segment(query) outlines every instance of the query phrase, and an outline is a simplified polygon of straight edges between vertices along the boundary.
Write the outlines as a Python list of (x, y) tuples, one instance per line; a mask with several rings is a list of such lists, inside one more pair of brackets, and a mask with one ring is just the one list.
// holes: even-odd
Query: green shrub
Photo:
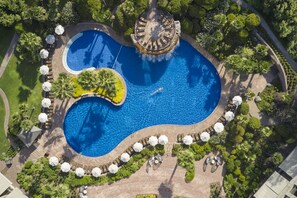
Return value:
[(25, 33), (25, 31), (22, 23), (18, 23), (14, 26), (15, 32), (19, 35), (20, 35), (24, 33)]
[(280, 164), (283, 160), (283, 155), (281, 153), (277, 152), (273, 154), (272, 159), (273, 164), (276, 166), (280, 165)]
[(245, 129), (240, 125), (234, 125), (233, 127), (232, 125), (231, 131), (232, 129), (232, 133), (238, 135), (243, 136), (245, 133)]
[(133, 35), (134, 29), (133, 28), (129, 28), (125, 31), (124, 36), (125, 40), (130, 41), (132, 41), (131, 36), (132, 33)]
[(235, 138), (235, 142), (236, 144), (240, 144), (243, 140), (243, 137), (239, 135), (236, 135)]
[(26, 169), (30, 169), (32, 167), (33, 163), (32, 161), (27, 161), (24, 165), (25, 170)]
[(267, 86), (264, 90), (259, 96), (260, 96), (262, 100), (260, 102), (256, 103), (260, 111), (268, 113), (269, 115), (273, 115), (277, 110), (276, 106), (274, 102), (274, 96), (277, 91), (277, 88), (273, 86)]
[(174, 144), (173, 146), (172, 153), (175, 157), (178, 153), (179, 152), (183, 149), (182, 148), (181, 144)]
[(186, 18), (182, 20), (181, 23), (181, 27), (182, 31), (188, 34), (192, 34), (193, 27), (193, 23), (188, 19)]
[(261, 127), (261, 123), (259, 119), (255, 117), (251, 117), (248, 123), (248, 128), (254, 131), (255, 131)]
[(239, 108), (239, 113), (244, 114), (242, 115), (247, 115), (249, 112), (249, 104), (246, 102), (242, 102), (241, 106)]
[(193, 168), (192, 170), (188, 170), (185, 175), (185, 180), (187, 183), (192, 181), (194, 179), (195, 175), (195, 171)]
[(294, 133), (294, 129), (288, 125), (282, 124), (284, 125), (278, 125), (274, 127), (275, 132), (280, 136), (283, 138), (287, 139), (288, 138), (291, 136), (292, 136), (296, 133)]
[(143, 194), (139, 195), (136, 195), (136, 198), (157, 198), (157, 195), (155, 194)]
[(205, 17), (206, 15), (206, 10), (200, 7), (194, 5), (190, 5), (189, 8), (188, 13), (189, 11), (189, 14), (191, 17), (201, 19)]
[(163, 155), (165, 152), (164, 145), (157, 144), (155, 147), (156, 151), (155, 149), (155, 154), (159, 154)]
[(230, 12), (235, 13), (239, 13), (241, 9), (240, 5), (235, 2), (232, 2), (230, 8)]

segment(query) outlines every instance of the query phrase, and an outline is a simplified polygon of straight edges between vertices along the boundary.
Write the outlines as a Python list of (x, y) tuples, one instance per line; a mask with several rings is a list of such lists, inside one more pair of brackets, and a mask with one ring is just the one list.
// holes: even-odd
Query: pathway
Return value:
[[(1, 64), (0, 69), (0, 78), (1, 78), (6, 68), (11, 57), (12, 56), (18, 41), (19, 37), (16, 33), (15, 33), (12, 39), (9, 47)], [(0, 87), (0, 96), (1, 96), (4, 103), (5, 111), (4, 127), (5, 135), (7, 135), (8, 129), (8, 125), (10, 113), (10, 109), (8, 100), (6, 95), (2, 89)]]
[(5, 111), (4, 126), (5, 135), (7, 135), (8, 129), (8, 125), (10, 113), (10, 109), (9, 104), (7, 97), (2, 89), (0, 87), (0, 96), (2, 97), (4, 105)]
[[(128, 178), (110, 184), (106, 184), (98, 186), (92, 186), (88, 188), (88, 197), (93, 198), (100, 197), (104, 198), (111, 197), (117, 198), (136, 197), (137, 194), (147, 194), (152, 193), (157, 195), (162, 198), (167, 198), (176, 196), (193, 197), (210, 197), (210, 183), (219, 182), (222, 184), (224, 172), (223, 166), (219, 166), (217, 170), (213, 173), (209, 172), (211, 167), (209, 165), (204, 173), (203, 170), (203, 164), (206, 157), (204, 159), (195, 162), (195, 179), (189, 183), (185, 183), (185, 169), (179, 166), (176, 167), (177, 159), (166, 152), (163, 158), (163, 162), (157, 170), (147, 168), (146, 164), (139, 170)], [(171, 150), (170, 148), (165, 150)]]
[(12, 39), (9, 47), (1, 64), (0, 69), (0, 78), (1, 78), (6, 68), (11, 57), (12, 56), (18, 41), (19, 37), (16, 33), (15, 33)]
[(246, 8), (255, 13), (260, 17), (261, 21), (261, 25), (264, 30), (265, 28), (265, 30), (270, 38), (285, 57), (290, 64), (296, 72), (297, 70), (297, 64), (289, 54), (286, 50), (282, 44), (278, 39), (270, 28), (266, 21), (265, 20), (257, 10), (256, 10), (251, 6), (244, 1), (242, 0), (231, 0), (235, 2), (236, 2), (241, 6), (244, 8)]

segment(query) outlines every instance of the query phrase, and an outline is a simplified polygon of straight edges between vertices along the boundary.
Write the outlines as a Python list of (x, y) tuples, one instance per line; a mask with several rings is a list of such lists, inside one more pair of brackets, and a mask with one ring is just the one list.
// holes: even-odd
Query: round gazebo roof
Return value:
[(173, 49), (179, 40), (180, 32), (180, 25), (179, 21), (174, 21), (173, 16), (166, 12), (161, 10), (155, 9), (150, 9), (149, 11), (145, 12), (140, 16), (136, 22), (135, 27), (135, 34), (132, 34), (131, 37), (135, 45), (142, 54), (148, 54), (157, 55), (164, 54), (168, 52)]

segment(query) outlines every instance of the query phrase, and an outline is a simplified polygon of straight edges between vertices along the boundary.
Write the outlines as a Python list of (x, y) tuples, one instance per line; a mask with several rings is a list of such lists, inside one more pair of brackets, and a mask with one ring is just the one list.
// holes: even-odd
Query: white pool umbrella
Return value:
[(49, 164), (52, 166), (57, 166), (59, 162), (58, 158), (54, 156), (53, 156), (49, 158)]
[(42, 89), (47, 92), (49, 92), (51, 90), (51, 86), (52, 86), (50, 82), (44, 82), (42, 85)]
[(113, 164), (111, 164), (108, 168), (109, 172), (113, 174), (115, 174), (118, 170), (118, 166)]
[(203, 132), (200, 134), (200, 138), (203, 142), (207, 142), (210, 138), (210, 134), (207, 132)]
[(38, 119), (41, 123), (45, 123), (48, 119), (48, 117), (46, 113), (40, 113), (38, 117)]
[(214, 128), (215, 132), (220, 133), (223, 131), (224, 131), (224, 125), (222, 123), (218, 122), (214, 125)]
[(46, 43), (51, 45), (52, 44), (56, 43), (55, 42), (55, 36), (50, 34), (45, 38)]
[(61, 166), (61, 171), (65, 173), (69, 172), (71, 167), (71, 166), (68, 162), (64, 162)]
[(46, 75), (49, 74), (49, 67), (46, 65), (42, 65), (39, 70), (39, 71), (42, 75)]
[(51, 100), (48, 98), (43, 98), (42, 103), (41, 101), (42, 107), (47, 108), (49, 108), (51, 104)]
[(143, 149), (143, 145), (141, 143), (137, 142), (133, 145), (133, 150), (136, 152), (141, 152)]
[(55, 29), (55, 33), (58, 35), (62, 35), (64, 32), (64, 27), (61, 25), (57, 25)]
[(158, 140), (159, 142), (159, 144), (164, 145), (168, 143), (168, 137), (165, 135), (161, 135)]
[(120, 158), (122, 162), (126, 162), (125, 163), (129, 161), (130, 159), (130, 155), (127, 153), (123, 153)]
[(242, 98), (239, 96), (234, 96), (232, 100), (232, 103), (237, 106), (241, 105), (242, 101)]
[(193, 142), (193, 138), (189, 135), (185, 135), (187, 136), (184, 136), (182, 140), (185, 145), (191, 145)]
[(224, 116), (226, 117), (224, 118), (228, 121), (232, 121), (233, 120), (235, 115), (234, 114), (232, 111), (227, 111)]
[(155, 136), (151, 136), (149, 139), (149, 144), (152, 146), (156, 146), (158, 143), (158, 138)]
[(93, 177), (97, 177), (101, 176), (102, 171), (101, 170), (100, 168), (96, 167), (94, 168), (93, 168), (91, 173)]
[(84, 169), (79, 167), (80, 168), (76, 168), (75, 172), (78, 177), (83, 177), (85, 173)]
[(43, 60), (44, 59), (48, 58), (49, 54), (49, 53), (46, 49), (42, 49), (40, 52), (40, 56)]

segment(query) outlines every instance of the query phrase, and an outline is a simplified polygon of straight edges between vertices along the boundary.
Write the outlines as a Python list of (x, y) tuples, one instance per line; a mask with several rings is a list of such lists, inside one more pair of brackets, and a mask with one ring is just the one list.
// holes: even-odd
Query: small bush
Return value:
[(236, 144), (240, 144), (243, 140), (243, 137), (239, 135), (236, 135), (235, 138), (235, 142)]
[(173, 146), (172, 153), (175, 157), (178, 153), (178, 152), (182, 150), (182, 148), (181, 144), (174, 144)]
[(188, 19), (183, 19), (181, 23), (181, 25), (182, 31), (188, 34), (192, 34), (193, 27), (193, 23)]
[(242, 115), (247, 115), (249, 112), (249, 107), (248, 103), (244, 102), (243, 102), (240, 107), (239, 109), (239, 113), (244, 114)]
[(185, 180), (187, 183), (192, 181), (194, 179), (195, 175), (195, 170), (193, 169), (189, 170), (188, 170), (185, 175)]
[(143, 194), (139, 195), (136, 195), (136, 198), (157, 198), (157, 195), (155, 194)]
[(25, 170), (26, 169), (30, 169), (33, 164), (33, 162), (31, 161), (27, 161), (24, 165)]
[(255, 131), (261, 127), (261, 123), (259, 119), (255, 117), (251, 117), (248, 123), (248, 128), (254, 131)]
[(15, 32), (19, 35), (20, 35), (24, 33), (25, 33), (25, 31), (22, 23), (18, 23), (14, 26)]

